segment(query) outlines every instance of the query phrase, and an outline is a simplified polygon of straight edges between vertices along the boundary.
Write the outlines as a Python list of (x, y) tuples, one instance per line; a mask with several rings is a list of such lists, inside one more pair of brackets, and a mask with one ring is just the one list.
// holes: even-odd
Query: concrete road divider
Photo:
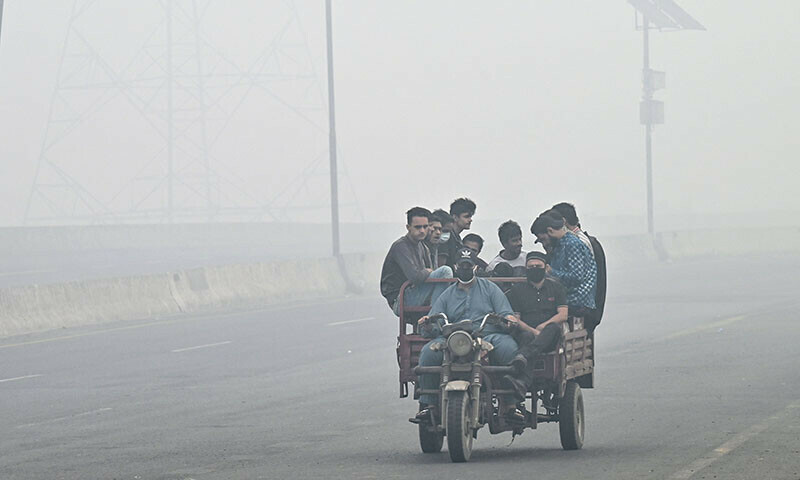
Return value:
[[(347, 254), (341, 257), (206, 267), (165, 274), (81, 281), (39, 286), (35, 285), (0, 289), (0, 337), (44, 330), (173, 314), (261, 306), (272, 303), (357, 293), (378, 295), (378, 286), (384, 253)], [(636, 264), (644, 264), (664, 258), (678, 259), (696, 256), (778, 253), (800, 253), (800, 227), (771, 229), (767, 242), (761, 237), (757, 243), (739, 231), (715, 230), (659, 233), (656, 237), (637, 235), (601, 238), (611, 269)]]
[[(261, 306), (272, 303), (340, 295), (377, 284), (382, 256), (371, 254), (344, 255), (340, 260), (329, 258), (207, 267), (165, 274), (80, 281), (40, 286), (36, 285), (0, 289), (0, 337), (46, 330), (175, 314)], [(349, 277), (351, 286), (344, 279)]]
[(0, 337), (45, 330), (140, 318), (148, 318), (177, 313), (181, 311), (170, 292), (169, 275), (163, 274), (138, 277), (127, 277), (44, 285), (36, 285), (0, 289)]
[(345, 293), (345, 283), (335, 258), (310, 260), (294, 260), (278, 262), (235, 265), (202, 268), (170, 274), (170, 291), (183, 312), (192, 312), (211, 309), (257, 306), (266, 303), (336, 295)]

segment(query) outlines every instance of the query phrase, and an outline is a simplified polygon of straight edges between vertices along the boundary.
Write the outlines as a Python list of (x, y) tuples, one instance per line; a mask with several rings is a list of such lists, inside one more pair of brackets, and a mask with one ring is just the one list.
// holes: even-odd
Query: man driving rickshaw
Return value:
[[(419, 366), (438, 366), (442, 364), (443, 352), (432, 347), (445, 341), (439, 323), (428, 323), (429, 317), (442, 313), (454, 320), (470, 319), (477, 326), (486, 314), (495, 313), (511, 321), (516, 321), (508, 300), (499, 287), (492, 281), (475, 276), (477, 267), (470, 249), (464, 248), (459, 251), (458, 259), (455, 263), (455, 276), (458, 282), (449, 286), (432, 305), (429, 315), (423, 317), (418, 321), (423, 337), (432, 338), (420, 351)], [(491, 325), (484, 330), (484, 339), (492, 344), (494, 348), (489, 353), (490, 363), (496, 365), (509, 365), (518, 353), (518, 344), (501, 326)], [(417, 423), (430, 421), (438, 417), (436, 395), (424, 394), (420, 396), (420, 412), (410, 421)], [(422, 389), (437, 389), (439, 385), (438, 375), (432, 374), (419, 375), (419, 384)], [(523, 415), (516, 411), (516, 399), (510, 395), (503, 397), (505, 410), (512, 415)]]

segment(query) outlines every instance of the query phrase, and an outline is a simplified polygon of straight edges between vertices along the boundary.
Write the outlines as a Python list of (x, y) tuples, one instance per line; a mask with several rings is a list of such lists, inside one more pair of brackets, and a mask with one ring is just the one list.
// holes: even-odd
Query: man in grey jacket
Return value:
[(385, 259), (382, 269), (380, 287), (381, 293), (395, 313), (399, 314), (398, 296), (402, 286), (407, 280), (413, 284), (406, 290), (404, 296), (404, 306), (418, 306), (427, 304), (434, 301), (448, 287), (448, 283), (424, 283), (428, 278), (452, 278), (453, 274), (450, 267), (444, 266), (435, 270), (432, 268), (430, 252), (424, 242), (429, 230), (430, 211), (421, 207), (415, 207), (407, 211), (407, 234), (393, 243)]

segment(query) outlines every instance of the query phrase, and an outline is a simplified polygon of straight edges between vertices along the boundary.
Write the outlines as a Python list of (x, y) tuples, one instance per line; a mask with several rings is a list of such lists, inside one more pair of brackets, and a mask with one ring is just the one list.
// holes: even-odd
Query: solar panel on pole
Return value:
[(684, 10), (673, 0), (653, 0), (657, 8), (669, 15), (674, 22), (678, 24), (681, 29), (692, 30), (706, 30), (706, 28)]
[(653, 98), (655, 91), (665, 87), (665, 72), (650, 69), (649, 42), (649, 32), (651, 25), (660, 30), (680, 30), (684, 29), (705, 30), (704, 26), (685, 11), (672, 0), (627, 0), (638, 12), (636, 23), (639, 30), (639, 14), (642, 20), (641, 27), (643, 34), (643, 74), (642, 79), (643, 85), (642, 98), (640, 104), (640, 121), (645, 127), (646, 179), (647, 206), (647, 225), (648, 233), (653, 234), (654, 230), (652, 139), (653, 125), (664, 123), (664, 103)]

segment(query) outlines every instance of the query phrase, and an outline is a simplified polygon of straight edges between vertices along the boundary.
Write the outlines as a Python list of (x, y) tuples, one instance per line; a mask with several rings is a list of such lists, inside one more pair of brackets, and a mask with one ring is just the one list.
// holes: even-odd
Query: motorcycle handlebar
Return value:
[(424, 323), (428, 324), (432, 323), (436, 320), (441, 319), (439, 318), (443, 319), (445, 325), (449, 324), (450, 323), (448, 318), (445, 313), (440, 313), (428, 317), (426, 322)]
[(482, 331), (488, 321), (493, 321), (494, 323), (499, 322), (508, 323), (507, 319), (495, 313), (489, 313), (484, 316), (478, 331)]

